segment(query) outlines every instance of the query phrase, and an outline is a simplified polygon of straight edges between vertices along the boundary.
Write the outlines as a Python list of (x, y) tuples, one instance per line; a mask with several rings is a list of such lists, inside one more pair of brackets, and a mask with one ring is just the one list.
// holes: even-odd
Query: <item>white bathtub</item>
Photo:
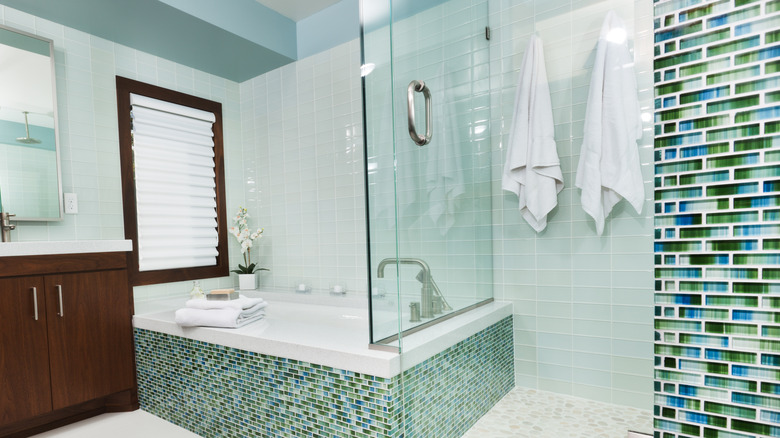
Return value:
[(239, 329), (195, 328), (183, 328), (174, 323), (174, 313), (177, 308), (182, 307), (186, 298), (136, 302), (135, 328), (160, 332), (248, 351), (313, 363), (381, 377), (390, 378), (501, 320), (511, 315), (511, 304), (494, 302), (457, 316), (403, 338), (403, 358), (395, 353), (369, 348), (369, 329), (367, 299), (312, 294), (308, 295), (269, 291), (243, 292), (248, 296), (262, 297), (269, 302), (266, 317), (262, 320)]

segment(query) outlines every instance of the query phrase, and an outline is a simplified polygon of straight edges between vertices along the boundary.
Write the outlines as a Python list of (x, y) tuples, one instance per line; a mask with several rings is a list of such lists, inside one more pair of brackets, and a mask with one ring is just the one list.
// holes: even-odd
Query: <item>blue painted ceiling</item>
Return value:
[[(188, 0), (192, 3), (169, 0), (0, 0), (0, 4), (140, 50), (209, 73), (235, 81), (241, 82), (297, 60), (296, 22), (252, 0)], [(200, 6), (199, 13), (192, 15), (183, 9)]]

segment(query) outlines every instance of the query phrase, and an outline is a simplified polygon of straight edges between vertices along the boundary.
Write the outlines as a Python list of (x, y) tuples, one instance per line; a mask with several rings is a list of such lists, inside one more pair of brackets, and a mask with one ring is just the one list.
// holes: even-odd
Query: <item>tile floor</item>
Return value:
[[(465, 438), (627, 438), (629, 430), (652, 433), (652, 416), (650, 411), (628, 408), (552, 393), (521, 388), (516, 388), (507, 395), (466, 434)], [(33, 436), (40, 438), (200, 438), (194, 434), (143, 411), (139, 410), (130, 413), (106, 414), (58, 429)]]

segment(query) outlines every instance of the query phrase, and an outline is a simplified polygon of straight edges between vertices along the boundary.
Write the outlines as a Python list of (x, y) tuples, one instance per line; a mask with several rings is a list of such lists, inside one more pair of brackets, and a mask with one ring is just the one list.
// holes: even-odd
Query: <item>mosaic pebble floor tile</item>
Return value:
[(523, 388), (515, 388), (500, 401), (465, 434), (462, 438), (626, 438), (629, 430), (652, 434), (652, 411), (603, 403), (560, 394)]

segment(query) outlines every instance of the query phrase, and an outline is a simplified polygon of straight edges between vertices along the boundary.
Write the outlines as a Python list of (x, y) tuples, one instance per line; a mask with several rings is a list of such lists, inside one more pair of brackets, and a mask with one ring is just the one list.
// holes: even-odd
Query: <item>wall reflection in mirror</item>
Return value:
[(14, 220), (58, 220), (62, 218), (61, 183), (56, 123), (56, 96), (55, 92), (53, 46), (51, 41), (29, 34), (0, 26), (0, 211), (15, 214)]

